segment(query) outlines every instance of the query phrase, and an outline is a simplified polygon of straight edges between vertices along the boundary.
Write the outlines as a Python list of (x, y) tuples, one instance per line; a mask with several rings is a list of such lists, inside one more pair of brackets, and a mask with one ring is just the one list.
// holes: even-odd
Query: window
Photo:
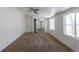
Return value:
[(79, 12), (75, 12), (67, 15), (65, 15), (65, 17), (64, 21), (65, 19), (64, 24), (65, 25), (64, 28), (65, 26), (64, 31), (67, 36), (68, 35), (72, 36), (79, 37)]
[(75, 31), (74, 27), (75, 23), (75, 13), (71, 13), (73, 14), (66, 15), (65, 18), (65, 34), (73, 36), (75, 35)]
[(54, 19), (50, 19), (49, 22), (50, 28), (51, 30), (55, 30), (55, 19), (53, 18)]
[(77, 12), (76, 15), (76, 36), (79, 37), (79, 12)]

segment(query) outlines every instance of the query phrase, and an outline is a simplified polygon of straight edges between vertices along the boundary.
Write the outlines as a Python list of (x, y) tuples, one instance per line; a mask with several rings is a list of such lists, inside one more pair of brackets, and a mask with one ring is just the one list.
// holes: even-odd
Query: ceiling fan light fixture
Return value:
[(40, 9), (35, 9), (32, 7), (29, 8), (31, 9), (27, 11), (30, 12), (35, 12), (33, 13), (38, 14), (37, 10), (38, 12), (39, 10)]

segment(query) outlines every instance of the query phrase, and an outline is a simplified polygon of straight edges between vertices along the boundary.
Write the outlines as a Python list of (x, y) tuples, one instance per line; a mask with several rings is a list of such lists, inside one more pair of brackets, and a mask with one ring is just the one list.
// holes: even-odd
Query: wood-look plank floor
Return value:
[(55, 38), (48, 34), (44, 33), (40, 32), (42, 33), (31, 34), (33, 33), (26, 33), (19, 38), (6, 48), (2, 51), (4, 52), (69, 52), (72, 50), (70, 49), (55, 39)]

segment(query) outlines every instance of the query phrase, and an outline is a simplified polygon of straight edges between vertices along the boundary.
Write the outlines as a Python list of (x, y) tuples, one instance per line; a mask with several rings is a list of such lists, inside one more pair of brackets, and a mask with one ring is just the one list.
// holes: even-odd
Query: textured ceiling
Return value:
[(36, 14), (31, 11), (32, 12), (26, 12), (31, 8), (29, 7), (18, 7), (18, 9), (22, 11), (25, 15), (32, 15), (34, 17), (39, 19), (48, 18), (56, 14), (57, 13), (58, 13), (70, 8), (71, 7), (32, 7), (34, 8), (38, 8), (39, 9), (38, 14)]

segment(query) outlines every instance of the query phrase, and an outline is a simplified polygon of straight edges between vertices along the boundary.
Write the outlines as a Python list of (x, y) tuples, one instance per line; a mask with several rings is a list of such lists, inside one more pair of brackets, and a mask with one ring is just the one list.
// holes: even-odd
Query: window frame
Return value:
[[(77, 23), (76, 22), (77, 18), (76, 17), (77, 17), (76, 13), (79, 13), (79, 11), (75, 11), (64, 15), (63, 18), (63, 27), (64, 35), (71, 36), (69, 37), (79, 38), (77, 35), (77, 29), (76, 31), (77, 27)], [(66, 15), (73, 14), (71, 13), (75, 13), (75, 26), (74, 25), (75, 32), (75, 36), (73, 36), (66, 34), (66, 20), (65, 22), (66, 18)]]
[[(66, 24), (66, 16), (73, 14), (73, 13), (76, 14), (75, 12), (69, 13), (68, 14), (64, 15), (64, 17), (63, 18), (64, 20), (63, 20), (63, 29), (64, 29), (63, 31), (64, 31), (64, 35), (72, 36), (72, 37), (75, 37), (75, 28), (74, 28), (74, 34), (73, 35), (70, 35), (66, 33), (66, 25), (68, 25)], [(75, 27), (75, 23), (74, 23), (74, 27)], [(74, 16), (75, 17), (75, 16)], [(75, 18), (74, 19), (75, 19)], [(69, 24), (70, 25), (70, 24)]]
[[(79, 13), (79, 11), (76, 11), (75, 14), (75, 18), (77, 21), (77, 19), (76, 16), (77, 17), (76, 13)], [(77, 23), (75, 23), (75, 29), (77, 29)], [(76, 32), (76, 36), (78, 39), (79, 37), (77, 37), (77, 30)], [(75, 21), (75, 22), (76, 22), (76, 21)]]
[[(49, 19), (49, 28), (50, 30), (55, 30), (55, 18), (51, 18)], [(51, 23), (51, 22), (53, 22)], [(52, 28), (51, 27), (52, 26)], [(51, 20), (52, 20), (52, 21)], [(51, 22), (50, 22), (51, 21)]]

